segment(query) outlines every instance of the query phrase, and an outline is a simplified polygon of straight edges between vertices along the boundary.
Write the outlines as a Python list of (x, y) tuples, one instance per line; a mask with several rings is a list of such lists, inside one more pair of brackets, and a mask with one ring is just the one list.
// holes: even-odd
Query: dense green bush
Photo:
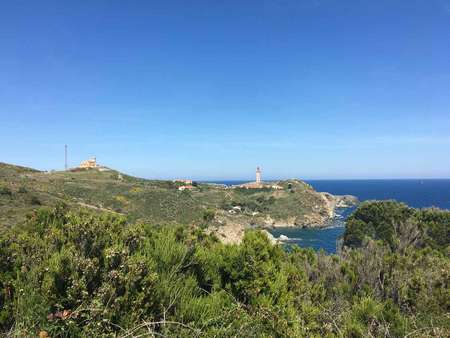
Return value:
[(450, 212), (437, 209), (415, 209), (407, 207), (405, 204), (393, 201), (363, 202), (353, 214), (349, 217), (344, 235), (344, 245), (351, 247), (361, 247), (366, 238), (381, 240), (389, 245), (392, 250), (400, 250), (410, 246), (418, 248), (430, 247), (444, 251), (450, 246)]
[(25, 188), (27, 187), (22, 187), (24, 186), (20, 187), (19, 186), (18, 193), (24, 194), (28, 192), (29, 191)]
[(31, 195), (29, 199), (29, 203), (32, 205), (40, 205), (38, 206), (42, 205), (42, 203), (38, 197), (34, 195)]
[[(448, 322), (450, 269), (448, 256), (440, 249), (443, 243), (436, 243), (443, 217), (425, 213), (421, 216), (431, 225), (426, 229), (431, 245), (424, 241), (422, 247), (407, 246), (395, 252), (390, 249), (397, 237), (385, 231), (378, 241), (364, 240), (357, 249), (344, 249), (341, 257), (316, 253), (310, 249), (293, 248), (288, 253), (279, 246), (273, 246), (263, 232), (248, 231), (241, 245), (223, 245), (197, 228), (179, 227), (160, 227), (143, 224), (129, 224), (124, 218), (107, 214), (98, 215), (87, 212), (71, 212), (60, 206), (54, 209), (41, 209), (25, 224), (9, 230), (0, 236), (0, 326), (5, 336), (34, 336), (45, 331), (50, 337), (98, 336), (121, 337), (151, 336), (204, 337), (401, 337), (409, 333), (411, 337), (430, 336), (444, 336), (450, 327)], [(374, 208), (375, 216), (366, 210), (357, 212), (376, 229), (376, 222), (387, 222), (387, 209)], [(394, 210), (396, 218), (410, 211)]]
[(12, 192), (11, 189), (5, 186), (0, 186), (0, 197), (1, 195), (5, 196), (10, 197), (12, 196)]
[(203, 216), (202, 217), (204, 222), (209, 223), (213, 221), (215, 217), (215, 210), (213, 209), (208, 209), (203, 212)]

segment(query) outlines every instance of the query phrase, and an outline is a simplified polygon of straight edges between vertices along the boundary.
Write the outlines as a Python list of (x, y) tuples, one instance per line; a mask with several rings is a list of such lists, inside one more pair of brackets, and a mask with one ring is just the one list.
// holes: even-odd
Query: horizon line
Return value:
[[(296, 179), (304, 181), (325, 181), (329, 180), (336, 181), (343, 180), (341, 181), (350, 180), (354, 181), (363, 180), (450, 180), (450, 177), (429, 177), (425, 178), (417, 177), (393, 178), (392, 177), (382, 178), (304, 178), (292, 177), (290, 178), (270, 178), (261, 181), (265, 182), (269, 182), (287, 180)], [(193, 181), (209, 183), (207, 182), (216, 182), (239, 181), (252, 182), (252, 179), (193, 179)], [(157, 179), (156, 177), (151, 179)]]
[[(269, 178), (261, 181), (269, 182), (296, 179), (306, 181), (343, 181), (380, 180), (450, 180), (450, 177), (417, 177), (364, 177), (354, 178), (356, 177), (334, 178), (327, 177), (323, 178), (302, 177)], [(195, 176), (184, 175), (180, 175), (168, 178), (169, 177), (151, 177), (129, 173), (108, 167), (108, 168), (122, 173), (127, 175), (150, 180), (171, 180), (180, 179), (180, 177), (188, 177), (188, 178), (198, 182), (221, 182), (232, 181), (253, 182), (255, 178), (190, 178)], [(46, 172), (57, 171), (55, 172), (66, 171), (63, 169), (37, 169), (36, 167), (20, 164), (16, 164), (0, 161), (0, 163), (28, 168)]]

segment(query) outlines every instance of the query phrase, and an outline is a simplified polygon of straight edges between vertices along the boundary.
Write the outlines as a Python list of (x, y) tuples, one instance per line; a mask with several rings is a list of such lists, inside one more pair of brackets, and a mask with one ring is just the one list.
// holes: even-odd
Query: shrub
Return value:
[(42, 205), (42, 204), (40, 200), (37, 196), (33, 195), (30, 198), (30, 204), (33, 205), (38, 205), (36, 206)]
[(1, 195), (5, 196), (10, 197), (12, 196), (12, 190), (5, 186), (0, 186), (0, 197)]
[(203, 216), (202, 217), (204, 222), (209, 223), (214, 220), (215, 216), (215, 212), (214, 209), (208, 209), (203, 212)]
[(345, 245), (353, 248), (362, 246), (365, 238), (369, 238), (382, 241), (388, 244), (392, 250), (403, 250), (409, 246), (414, 246), (420, 248), (428, 246), (445, 252), (450, 243), (450, 212), (436, 209), (429, 209), (417, 210), (407, 207), (405, 204), (393, 201), (363, 202), (347, 221), (346, 229), (343, 236)]
[(0, 330), (12, 336), (34, 336), (43, 330), (53, 337), (133, 336), (220, 337), (236, 336), (253, 337), (363, 337), (367, 336), (400, 337), (414, 331), (438, 336), (448, 329), (448, 284), (449, 258), (429, 245), (422, 249), (411, 246), (393, 253), (388, 243), (364, 239), (361, 248), (345, 249), (342, 257), (330, 256), (307, 249), (295, 248), (286, 252), (282, 247), (272, 245), (264, 233), (257, 231), (247, 231), (241, 245), (225, 245), (200, 230), (179, 226), (154, 226), (146, 224), (128, 224), (123, 216), (70, 211), (60, 204), (55, 209), (40, 209), (33, 214), (26, 224), (14, 227), (0, 234)]
[(24, 187), (23, 186), (18, 189), (18, 193), (24, 194), (22, 193), (26, 193), (29, 191)]

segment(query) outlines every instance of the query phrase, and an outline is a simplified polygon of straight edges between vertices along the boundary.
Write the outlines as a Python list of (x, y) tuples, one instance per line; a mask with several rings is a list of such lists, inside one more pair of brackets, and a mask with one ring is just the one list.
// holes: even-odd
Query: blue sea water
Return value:
[[(381, 200), (392, 199), (403, 202), (412, 207), (418, 208), (437, 207), (443, 209), (450, 209), (450, 179), (394, 179), (392, 180), (307, 180), (317, 191), (328, 192), (337, 195), (343, 195), (347, 194), (357, 196), (360, 201), (373, 200)], [(316, 250), (324, 249), (328, 253), (336, 253), (336, 241), (343, 233), (345, 229), (345, 220), (351, 213), (353, 209), (338, 210), (338, 216), (331, 226), (323, 229), (314, 229), (278, 228), (270, 231), (277, 239), (281, 234), (289, 237), (288, 244), (295, 244), (304, 247), (311, 247)], [(230, 185), (243, 183), (240, 181), (223, 181), (215, 183), (220, 183)]]
[(314, 180), (306, 181), (310, 184), (318, 191), (325, 191), (336, 195), (349, 194), (358, 197), (361, 201), (370, 200), (377, 200), (394, 199), (405, 203), (410, 206), (415, 208), (436, 207), (444, 209), (450, 209), (450, 179), (399, 179), (395, 180)]

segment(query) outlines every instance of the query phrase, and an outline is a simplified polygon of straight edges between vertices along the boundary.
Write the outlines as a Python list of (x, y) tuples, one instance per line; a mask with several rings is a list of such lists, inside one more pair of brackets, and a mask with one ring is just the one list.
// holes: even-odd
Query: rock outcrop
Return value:
[[(326, 192), (318, 192), (305, 182), (298, 180), (276, 182), (277, 186), (283, 187), (283, 189), (266, 190), (259, 192), (255, 192), (249, 196), (254, 196), (255, 203), (262, 204), (257, 211), (253, 210), (249, 210), (248, 204), (253, 203), (253, 201), (248, 202), (248, 192), (242, 202), (237, 201), (234, 203), (242, 203), (238, 208), (232, 207), (226, 212), (218, 212), (215, 217), (221, 225), (211, 232), (215, 233), (221, 241), (225, 243), (239, 243), (243, 237), (245, 229), (252, 228), (300, 227), (304, 228), (309, 227), (325, 227), (330, 225), (336, 217), (336, 210), (342, 208), (347, 208), (357, 204), (358, 201), (356, 197), (348, 195), (336, 196)], [(265, 204), (264, 201), (270, 201)]]

